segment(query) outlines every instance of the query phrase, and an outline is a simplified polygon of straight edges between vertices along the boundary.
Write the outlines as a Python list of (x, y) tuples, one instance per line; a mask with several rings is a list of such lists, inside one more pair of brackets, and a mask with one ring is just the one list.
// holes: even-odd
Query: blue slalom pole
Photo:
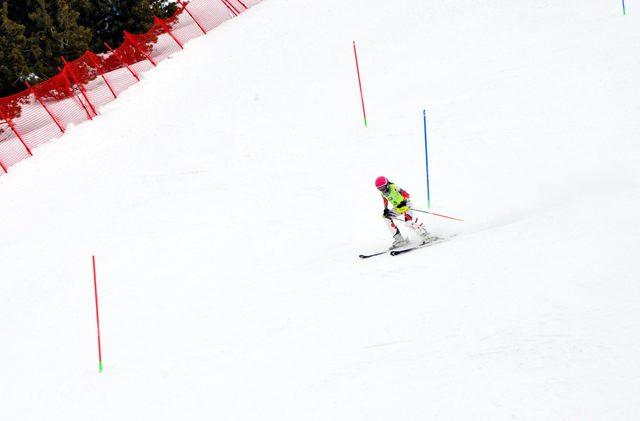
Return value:
[(622, 0), (623, 14), (624, 15), (626, 15), (626, 11), (625, 2), (626, 1)]
[(423, 123), (424, 131), (425, 153), (426, 171), (427, 191), (428, 207), (430, 210), (430, 197), (429, 174), (428, 156), (427, 139), (427, 135), (426, 114), (426, 110), (423, 109)]

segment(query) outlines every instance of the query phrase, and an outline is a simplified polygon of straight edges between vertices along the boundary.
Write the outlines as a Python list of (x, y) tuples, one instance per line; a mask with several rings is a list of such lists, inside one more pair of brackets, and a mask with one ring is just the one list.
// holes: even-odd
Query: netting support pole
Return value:
[(83, 108), (89, 120), (93, 120), (90, 112), (84, 103), (77, 95), (71, 83), (65, 73), (65, 69), (59, 69), (60, 75), (62, 75), (69, 86), (69, 88), (75, 98), (80, 104)]
[[(239, 4), (240, 3), (245, 9), (246, 10), (248, 10), (248, 7), (241, 1), (243, 0), (237, 0)], [(229, 1), (231, 0), (227, 0)]]
[(220, 0), (234, 16), (238, 16), (239, 15), (239, 11), (236, 10), (234, 6), (230, 4), (227, 0)]
[(140, 81), (139, 77), (130, 67), (122, 58), (117, 51), (113, 50), (108, 43), (105, 42), (104, 44), (107, 49), (118, 59), (123, 66), (127, 68), (132, 75), (136, 78), (136, 80)]
[(59, 75), (61, 75), (62, 76), (69, 87), (69, 89), (74, 97), (83, 108), (85, 111), (89, 120), (93, 120), (90, 112), (84, 102), (80, 99), (72, 85), (72, 84), (65, 73), (65, 69), (58, 67)]
[(93, 53), (89, 52), (89, 57), (94, 66), (95, 66), (98, 73), (104, 81), (108, 87), (114, 98), (115, 99), (117, 99), (117, 96), (114, 90), (111, 85), (107, 79), (104, 75), (103, 71), (100, 69), (100, 65), (93, 54)]
[(65, 79), (65, 80), (69, 85), (71, 91), (73, 92), (74, 96), (83, 108), (89, 120), (93, 120), (91, 113), (87, 108), (87, 107), (81, 99), (76, 95), (71, 83), (64, 72), (61, 69), (60, 74), (62, 74)]
[[(30, 149), (27, 145), (19, 132), (16, 128), (11, 119), (7, 118), (7, 117), (0, 109), (0, 118), (4, 119), (7, 123), (13, 132), (14, 132), (29, 154), (31, 156), (33, 155)], [(6, 174), (6, 168), (2, 164), (0, 161), (0, 164), (5, 172)]]
[[(98, 114), (95, 108), (87, 96), (86, 91), (83, 84), (79, 83), (76, 79), (73, 74), (68, 68), (68, 64), (65, 58), (61, 57), (62, 62), (64, 63), (64, 67), (61, 72), (66, 79), (65, 72), (69, 74), (73, 81), (80, 91), (82, 95), (89, 105), (94, 115)], [(90, 120), (93, 119), (90, 112), (86, 112)], [(88, 111), (86, 108), (85, 106), (85, 110)]]
[(154, 17), (154, 21), (162, 26), (164, 29), (178, 45), (181, 49), (185, 49), (182, 43), (176, 38), (168, 25), (163, 20), (156, 17)]
[(207, 32), (204, 28), (200, 23), (187, 8), (187, 4), (185, 3), (181, 0), (178, 1), (178, 2), (183, 8), (183, 10), (187, 12), (191, 18), (197, 25), (203, 33), (203, 34), (207, 34)]
[(27, 82), (25, 82), (26, 86), (31, 90), (37, 100), (43, 107), (58, 127), (62, 133), (65, 133), (65, 130), (59, 121), (44, 103), (40, 97), (38, 95), (35, 89)]
[(131, 43), (132, 43), (134, 48), (147, 58), (154, 67), (158, 64), (147, 54), (145, 52), (138, 44), (131, 34), (125, 31), (124, 34), (125, 34), (125, 38)]

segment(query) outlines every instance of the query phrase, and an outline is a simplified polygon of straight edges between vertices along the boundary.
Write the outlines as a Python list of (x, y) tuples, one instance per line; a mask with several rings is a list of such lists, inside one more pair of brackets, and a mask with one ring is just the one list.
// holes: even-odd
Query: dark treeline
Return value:
[(173, 1), (163, 0), (0, 0), (0, 97), (25, 90), (25, 80), (33, 84), (58, 74), (62, 55), (71, 61), (80, 56), (88, 49), (98, 53), (105, 50), (103, 43), (106, 42), (115, 47), (121, 44), (124, 30), (137, 34), (147, 31), (153, 23), (153, 16), (166, 17), (172, 14), (176, 7)]

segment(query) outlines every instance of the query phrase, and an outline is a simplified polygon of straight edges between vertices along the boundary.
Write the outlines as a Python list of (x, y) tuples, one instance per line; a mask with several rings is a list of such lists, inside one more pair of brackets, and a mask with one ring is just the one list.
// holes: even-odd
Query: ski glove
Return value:
[(383, 212), (383, 217), (388, 218), (390, 217), (390, 210), (387, 208), (385, 208)]
[(402, 200), (396, 207), (396, 209), (401, 212), (405, 212), (410, 209), (409, 208), (407, 205), (407, 201), (406, 200)]

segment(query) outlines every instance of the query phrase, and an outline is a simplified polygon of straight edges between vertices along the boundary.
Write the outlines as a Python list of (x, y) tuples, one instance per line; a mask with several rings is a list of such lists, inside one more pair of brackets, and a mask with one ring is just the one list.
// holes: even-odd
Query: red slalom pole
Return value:
[(95, 256), (92, 256), (93, 270), (94, 287), (95, 303), (96, 312), (97, 330), (98, 345), (99, 361), (99, 372), (101, 373), (103, 370), (101, 350), (101, 340), (100, 331), (99, 312), (98, 303), (97, 284), (96, 267), (95, 260)]
[(364, 123), (365, 127), (368, 127), (367, 122), (365, 107), (365, 103), (364, 102), (362, 86), (360, 73), (358, 60), (355, 41), (353, 41), (353, 47), (355, 60), (358, 79), (360, 92), (362, 108), (364, 119)]

